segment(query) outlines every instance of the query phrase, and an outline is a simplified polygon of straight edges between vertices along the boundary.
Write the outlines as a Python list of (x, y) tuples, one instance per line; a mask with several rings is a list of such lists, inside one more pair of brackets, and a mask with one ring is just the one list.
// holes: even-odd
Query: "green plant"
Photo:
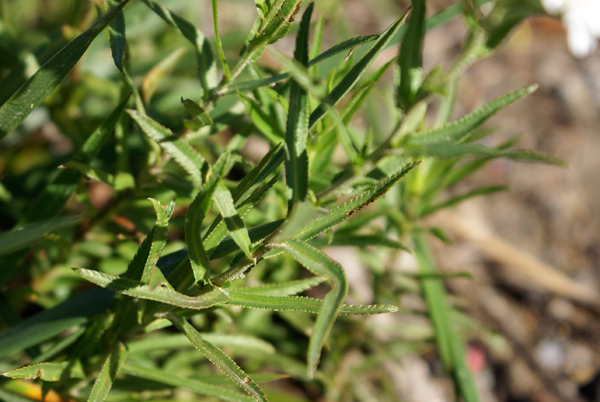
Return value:
[[(536, 10), (536, 4), (499, 2), (485, 18), (476, 13), (480, 2), (462, 2), (426, 19), (426, 1), (414, 1), (408, 25), (406, 12), (379, 35), (351, 38), (323, 52), (324, 19), (311, 26), (314, 5), (295, 0), (255, 1), (259, 15), (232, 68), (226, 56), (226, 38), (219, 35), (216, 0), (211, 1), (216, 40), (213, 44), (190, 22), (153, 0), (108, 2), (103, 17), (47, 60), (15, 93), (1, 92), (0, 137), (27, 131), (18, 127), (42, 102), (77, 147), (77, 151), (59, 162), (49, 161), (33, 189), (11, 181), (2, 187), (2, 202), (14, 204), (5, 214), (16, 226), (0, 236), (0, 254), (4, 268), (0, 280), (10, 290), (0, 300), (0, 310), (8, 327), (0, 333), (0, 356), (7, 358), (4, 375), (11, 378), (42, 379), (44, 395), (52, 390), (78, 400), (162, 399), (172, 388), (184, 388), (208, 397), (226, 400), (286, 400), (293, 396), (273, 389), (265, 393), (259, 384), (289, 376), (304, 382), (307, 392), (337, 398), (344, 392), (333, 379), (346, 349), (359, 346), (374, 357), (348, 376), (357, 376), (383, 358), (396, 341), (384, 346), (352, 332), (368, 331), (359, 321), (343, 320), (340, 316), (396, 312), (401, 289), (373, 259), (367, 262), (377, 283), (376, 305), (352, 306), (344, 304), (349, 288), (342, 266), (318, 249), (326, 244), (372, 246), (393, 253), (413, 251), (421, 268), (420, 282), (445, 370), (454, 378), (457, 393), (466, 401), (478, 400), (443, 284), (428, 247), (427, 231), (446, 241), (440, 229), (424, 227), (423, 217), (471, 197), (504, 189), (490, 186), (443, 201), (443, 191), (495, 158), (563, 164), (554, 157), (512, 148), (517, 138), (492, 148), (476, 142), (492, 132), (481, 127), (492, 115), (535, 90), (534, 86), (512, 92), (453, 122), (449, 122), (460, 72), (497, 46), (515, 24)], [(425, 73), (421, 67), (425, 30), (463, 13), (470, 29), (463, 51), (448, 69), (437, 68)], [(105, 27), (120, 78), (84, 78), (59, 86)], [(370, 115), (370, 121), (386, 118), (391, 129), (378, 132), (352, 123), (388, 69), (396, 69), (396, 87), (387, 115)], [(153, 39), (165, 45), (146, 65), (138, 66), (128, 54), (143, 43), (140, 35), (127, 38), (125, 14), (143, 19), (155, 14), (165, 22)], [(39, 303), (47, 310), (20, 322), (14, 306), (24, 299), (16, 292), (20, 267), (28, 267), (28, 276), (43, 279), (45, 290), (38, 290)], [(70, 122), (61, 98), (71, 104), (82, 97), (78, 91), (97, 97), (95, 106), (104, 113), (86, 111), (85, 128), (107, 116), (88, 138)], [(85, 180), (103, 183), (113, 193), (111, 202), (97, 210), (85, 186)], [(297, 16), (299, 20), (293, 59), (269, 46), (288, 34)], [(257, 164), (244, 157), (243, 146), (257, 134), (270, 149)], [(385, 48), (401, 42), (399, 55), (373, 71), (369, 68)], [(267, 50), (283, 67), (274, 74), (255, 60)], [(201, 355), (184, 352), (193, 345), (229, 378), (229, 383), (199, 361)], [(436, 123), (432, 126), (425, 117), (432, 101), (442, 100)], [(191, 79), (168, 89), (158, 87), (176, 72)], [(3, 399), (19, 401), (13, 381), (0, 390)], [(382, 400), (394, 398), (381, 373)], [(83, 280), (99, 286), (73, 295)], [(25, 367), (14, 369), (26, 351), (31, 359)], [(18, 61), (4, 80), (28, 66)], [(221, 64), (222, 79), (218, 81), (214, 47)], [(244, 357), (243, 371), (229, 355)], [(333, 156), (338, 146), (345, 152), (341, 162)], [(191, 43), (194, 53), (181, 47), (183, 38)], [(384, 222), (382, 230), (370, 225), (376, 218)], [(324, 298), (297, 295), (311, 290)], [(348, 330), (335, 333), (334, 323)], [(299, 267), (303, 266), (313, 275), (307, 277)], [(193, 119), (182, 119), (184, 109)]]

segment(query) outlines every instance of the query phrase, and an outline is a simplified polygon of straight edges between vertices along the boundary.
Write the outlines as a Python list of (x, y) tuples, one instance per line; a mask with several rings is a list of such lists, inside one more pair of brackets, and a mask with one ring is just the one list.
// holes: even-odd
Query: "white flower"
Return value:
[(592, 53), (596, 48), (597, 44), (597, 40), (600, 36), (600, 0), (542, 0), (542, 3), (547, 12), (551, 14), (562, 14), (562, 19), (567, 31), (567, 38), (570, 51), (577, 57), (583, 57)]

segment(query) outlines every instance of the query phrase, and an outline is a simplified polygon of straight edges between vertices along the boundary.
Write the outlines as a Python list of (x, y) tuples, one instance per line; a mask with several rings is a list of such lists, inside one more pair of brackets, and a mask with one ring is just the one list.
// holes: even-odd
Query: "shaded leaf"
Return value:
[[(308, 158), (306, 145), (308, 136), (309, 113), (309, 100), (307, 92), (296, 81), (292, 81), (290, 89), (290, 105), (287, 120), (285, 137), (286, 153), (285, 168), (287, 188), (292, 192), (288, 197), (290, 210), (295, 201), (304, 201), (308, 188)], [(308, 67), (308, 41), (310, 22), (315, 2), (309, 4), (303, 15), (296, 41), (295, 58), (301, 65)]]
[(217, 347), (204, 339), (196, 329), (185, 320), (176, 315), (169, 313), (166, 317), (183, 333), (184, 333), (191, 343), (198, 349), (212, 362), (229, 377), (235, 383), (250, 395), (257, 401), (267, 401), (266, 396), (262, 390), (233, 360)]
[(61, 82), (80, 59), (96, 36), (118, 15), (129, 0), (124, 0), (116, 7), (112, 9), (86, 31), (70, 42), (51, 58), (6, 101), (0, 108), (0, 139), (4, 138), (7, 134), (14, 130)]
[(171, 155), (180, 166), (189, 173), (196, 183), (202, 183), (201, 170), (205, 162), (203, 157), (188, 143), (174, 136), (172, 131), (153, 120), (149, 117), (135, 110), (128, 109), (127, 112), (140, 127), (147, 136), (159, 144), (164, 151)]
[(101, 402), (106, 399), (119, 370), (126, 358), (128, 353), (127, 349), (122, 343), (118, 342), (113, 348), (103, 366), (94, 384), (90, 395), (87, 402)]
[(127, 361), (121, 368), (121, 372), (128, 375), (151, 380), (177, 387), (185, 388), (203, 395), (233, 402), (252, 402), (254, 399), (244, 394), (232, 391), (228, 389), (206, 383), (193, 379), (182, 378), (158, 369), (146, 367), (136, 364)]
[[(61, 169), (46, 186), (31, 207), (25, 217), (24, 223), (29, 223), (52, 218), (58, 214), (73, 192), (75, 187), (81, 176), (79, 172), (67, 169)], [(122, 113), (130, 96), (126, 96), (125, 98), (90, 136), (73, 157), (72, 161), (85, 164), (89, 164), (98, 153), (114, 128)]]

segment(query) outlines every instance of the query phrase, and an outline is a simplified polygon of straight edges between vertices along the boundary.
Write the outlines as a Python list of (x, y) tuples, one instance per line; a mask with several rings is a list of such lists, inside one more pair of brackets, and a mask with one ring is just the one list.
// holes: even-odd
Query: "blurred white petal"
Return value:
[(542, 0), (542, 4), (545, 10), (549, 13), (555, 15), (560, 14), (563, 9), (565, 1), (566, 0)]

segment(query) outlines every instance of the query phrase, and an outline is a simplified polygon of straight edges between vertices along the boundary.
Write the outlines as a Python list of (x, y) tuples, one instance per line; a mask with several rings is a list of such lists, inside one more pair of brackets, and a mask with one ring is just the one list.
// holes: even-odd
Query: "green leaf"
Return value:
[(314, 219), (289, 236), (297, 239), (308, 240), (346, 220), (361, 209), (375, 201), (384, 194), (401, 179), (421, 162), (418, 161), (409, 163), (400, 170), (381, 181), (372, 189), (336, 208), (331, 210), (325, 215)]
[(108, 173), (99, 169), (83, 163), (72, 161), (70, 161), (64, 164), (65, 167), (75, 170), (89, 178), (102, 182), (110, 186), (114, 186), (115, 177)]
[[(282, 242), (287, 239), (292, 238), (303, 240), (309, 240), (341, 223), (367, 205), (373, 202), (385, 193), (395, 184), (411, 170), (421, 162), (417, 161), (408, 164), (398, 171), (392, 174), (387, 178), (381, 181), (372, 189), (325, 214), (319, 215), (312, 204), (308, 206), (310, 211), (305, 211), (302, 207), (306, 202), (299, 205), (287, 220), (286, 223), (275, 236), (272, 241), (273, 243)], [(244, 273), (249, 266), (247, 265), (240, 265), (232, 269), (227, 271), (211, 279), (214, 284), (220, 285), (237, 278)], [(261, 256), (261, 259), (272, 258), (282, 251), (274, 249)]]
[(257, 101), (238, 91), (238, 96), (246, 108), (247, 111), (250, 118), (258, 130), (265, 135), (265, 136), (271, 143), (276, 144), (281, 142), (284, 138), (284, 133), (278, 121), (260, 105)]
[[(253, 244), (263, 240), (277, 231), (285, 220), (277, 220), (252, 228), (248, 231), (251, 242)], [(240, 249), (232, 238), (227, 237), (215, 247), (207, 251), (210, 255), (211, 260), (217, 259), (236, 251), (239, 251)]]
[(255, 38), (250, 41), (250, 48), (256, 48), (261, 46), (266, 43), (272, 44), (287, 34), (296, 15), (300, 8), (302, 0), (275, 0), (264, 19), (265, 20), (256, 34)]
[[(325, 60), (339, 53), (349, 50), (366, 43), (376, 40), (380, 36), (376, 35), (368, 35), (366, 36), (361, 36), (349, 39), (336, 45), (322, 53), (308, 62), (309, 67), (315, 66)], [(284, 73), (260, 79), (246, 81), (230, 85), (226, 93), (241, 92), (273, 84), (290, 77), (290, 73)]]
[(421, 83), (415, 81), (416, 70), (420, 70), (422, 66), (422, 55), (425, 32), (426, 0), (413, 0), (411, 15), (406, 34), (402, 42), (399, 58), (400, 76), (400, 81), (397, 95), (398, 99), (398, 104), (402, 109), (407, 110), (416, 102), (416, 94), (419, 89)]
[[(248, 335), (241, 335), (214, 333), (201, 333), (200, 335), (209, 342), (220, 347), (235, 348), (262, 353), (271, 354), (275, 353), (275, 349), (273, 345), (259, 338)], [(193, 347), (193, 346), (184, 334), (175, 334), (171, 335), (163, 335), (159, 337), (145, 337), (142, 339), (133, 341), (128, 343), (129, 353), (146, 353), (162, 349), (169, 349), (169, 350)]]
[(153, 120), (149, 117), (135, 110), (128, 109), (127, 112), (147, 136), (159, 144), (163, 150), (173, 157), (176, 162), (185, 170), (186, 170), (197, 184), (202, 183), (201, 170), (205, 162), (203, 157), (188, 143), (175, 137), (172, 131)]
[(53, 308), (45, 311), (0, 332), (0, 358), (42, 342), (71, 328), (83, 324), (93, 317), (103, 312), (109, 307), (113, 297), (111, 293), (101, 289), (97, 288), (75, 296)]
[(453, 245), (454, 243), (450, 237), (445, 233), (445, 231), (440, 228), (436, 227), (429, 229), (429, 232), (444, 243), (448, 245)]
[[(320, 314), (323, 305), (323, 301), (309, 297), (295, 296), (277, 296), (245, 293), (234, 289), (230, 291), (230, 299), (227, 304), (239, 306), (247, 308), (260, 309), (274, 311), (300, 311), (315, 314)], [(388, 313), (397, 311), (398, 307), (387, 305), (364, 305), (360, 306), (342, 305), (338, 314), (345, 315), (368, 315)]]
[(147, 73), (142, 80), (141, 89), (143, 99), (145, 103), (149, 103), (157, 88), (161, 80), (166, 76), (172, 72), (187, 50), (184, 46), (176, 49), (164, 58)]
[(240, 206), (241, 202), (247, 199), (250, 193), (255, 187), (258, 184), (264, 181), (269, 174), (283, 161), (283, 155), (282, 144), (280, 143), (269, 150), (269, 152), (264, 156), (256, 167), (251, 170), (237, 186), (233, 194), (234, 199), (236, 203), (236, 207)]
[[(296, 81), (292, 81), (290, 89), (290, 98), (285, 137), (286, 158), (285, 162), (286, 184), (290, 192), (289, 199), (289, 210), (296, 201), (304, 201), (308, 188), (308, 158), (306, 145), (308, 136), (309, 110), (309, 99), (307, 93)], [(315, 2), (311, 2), (303, 14), (296, 40), (295, 59), (306, 68), (308, 64), (308, 41), (310, 22)]]
[(414, 233), (413, 238), (415, 255), (417, 259), (421, 274), (433, 276), (426, 278), (422, 278), (421, 283), (423, 294), (426, 301), (430, 318), (435, 329), (436, 342), (445, 368), (453, 377), (457, 394), (461, 395), (465, 402), (479, 402), (480, 400), (475, 382), (466, 362), (464, 346), (451, 320), (450, 307), (446, 299), (446, 292), (442, 281), (437, 277), (438, 273), (428, 244), (423, 233)]
[(449, 139), (459, 141), (467, 135), (478, 128), (497, 112), (525, 96), (530, 94), (537, 89), (537, 85), (533, 85), (510, 93), (496, 99), (472, 113), (454, 122), (448, 123), (438, 128), (415, 134), (409, 137), (408, 143), (412, 145), (425, 144)]
[(240, 248), (245, 255), (252, 261), (254, 261), (250, 247), (251, 243), (248, 232), (243, 221), (235, 207), (232, 195), (222, 182), (219, 182), (215, 191), (213, 199), (224, 220), (231, 237)]
[(0, 234), (0, 256), (5, 256), (29, 247), (40, 239), (50, 234), (58, 232), (75, 226), (79, 224), (84, 220), (80, 217), (67, 216), (65, 217), (60, 217), (24, 226), (20, 226), (13, 230), (6, 232)]
[(568, 167), (568, 163), (562, 159), (554, 156), (529, 150), (511, 150), (513, 149), (502, 152), (502, 157), (517, 161), (524, 162), (542, 163), (554, 165), (562, 167)]
[(398, 241), (391, 239), (382, 234), (362, 235), (364, 234), (348, 234), (344, 233), (340, 234), (336, 232), (329, 246), (347, 246), (362, 247), (373, 246), (393, 248), (408, 251), (407, 247)]
[(127, 349), (123, 344), (119, 342), (113, 348), (103, 366), (94, 384), (90, 395), (87, 402), (101, 402), (106, 399), (119, 370), (126, 358), (128, 353)]
[[(313, 33), (313, 39), (310, 48), (309, 58), (312, 60), (319, 56), (322, 50), (323, 38), (325, 19), (322, 15), (317, 22), (314, 28)], [(318, 69), (318, 65), (315, 65), (310, 69), (311, 77), (314, 81), (318, 80), (319, 76)]]
[(129, 263), (126, 271), (123, 276), (126, 278), (141, 282), (152, 245), (156, 228), (153, 227), (141, 244), (136, 253), (133, 259)]
[(160, 17), (171, 26), (179, 31), (195, 48), (198, 72), (200, 83), (203, 90), (202, 99), (207, 100), (211, 92), (217, 85), (217, 72), (216, 65), (210, 45), (203, 34), (193, 24), (154, 1), (152, 0), (141, 0)]
[(328, 106), (335, 106), (350, 90), (358, 81), (400, 28), (406, 19), (407, 14), (399, 18), (383, 33), (378, 38), (370, 49), (365, 55), (348, 73), (340, 82), (326, 97), (323, 101), (312, 113), (310, 117), (309, 127), (313, 127), (316, 123), (322, 119), (328, 110)]
[(125, 0), (107, 13), (86, 31), (70, 42), (51, 58), (6, 101), (0, 108), (0, 140), (15, 129), (61, 82), (80, 59), (96, 36), (118, 15), (129, 0)]
[[(46, 186), (37, 198), (28, 212), (23, 223), (31, 223), (51, 218), (57, 215), (65, 204), (73, 192), (77, 183), (82, 175), (78, 172), (67, 169), (61, 169)], [(129, 96), (126, 97), (91, 135), (73, 157), (72, 161), (85, 164), (89, 164), (98, 153), (114, 128), (122, 113), (128, 101)]]
[(272, 246), (282, 249), (289, 254), (299, 263), (304, 266), (316, 275), (326, 277), (331, 284), (331, 289), (325, 297), (318, 316), (313, 328), (308, 347), (308, 377), (313, 378), (319, 362), (322, 348), (340, 310), (348, 291), (348, 284), (342, 267), (336, 262), (327, 257), (324, 253), (300, 240), (290, 239), (283, 243)]
[(504, 191), (509, 188), (505, 186), (486, 186), (451, 198), (448, 200), (438, 204), (427, 207), (419, 214), (422, 217), (428, 215), (441, 209), (451, 207), (460, 203), (470, 198), (478, 196), (490, 194), (495, 192)]
[(148, 283), (152, 274), (155, 269), (156, 264), (166, 244), (167, 240), (168, 223), (173, 213), (175, 205), (175, 201), (170, 202), (167, 206), (163, 207), (159, 201), (150, 198), (157, 215), (157, 219), (153, 229), (152, 244), (150, 248), (140, 281), (143, 283)]
[(230, 159), (230, 153), (228, 152), (219, 158), (212, 170), (210, 170), (210, 176), (194, 200), (188, 208), (185, 218), (185, 238), (188, 249), (188, 253), (194, 276), (196, 282), (208, 279), (210, 274), (210, 264), (209, 257), (204, 247), (201, 232), (204, 219), (209, 210), (213, 196), (221, 180)]
[(189, 99), (185, 99), (181, 98), (181, 102), (184, 106), (188, 113), (189, 113), (194, 117), (200, 122), (202, 126), (207, 125), (212, 125), (213, 121), (206, 111), (195, 102)]
[(267, 401), (266, 396), (260, 387), (228, 356), (221, 350), (209, 342), (205, 340), (195, 328), (185, 320), (176, 315), (169, 313), (166, 317), (183, 333), (184, 333), (193, 345), (198, 349), (212, 362), (222, 371), (235, 383), (250, 395), (257, 401)]
[(162, 383), (191, 390), (200, 394), (215, 398), (233, 402), (252, 402), (254, 399), (244, 394), (232, 391), (228, 389), (206, 383), (193, 379), (187, 379), (173, 375), (155, 368), (151, 368), (129, 362), (126, 362), (121, 369), (121, 373)]
[(74, 268), (73, 270), (83, 278), (99, 286), (116, 291), (128, 296), (154, 301), (183, 308), (198, 310), (208, 308), (216, 304), (226, 302), (229, 298), (227, 292), (223, 289), (219, 287), (213, 287), (211, 291), (202, 295), (195, 297), (188, 296), (170, 289), (168, 284), (159, 285), (155, 287), (150, 286), (137, 281), (82, 268)]
[(381, 36), (377, 35), (366, 35), (352, 38), (339, 43), (333, 46), (316, 57), (312, 58), (308, 64), (308, 66), (313, 66), (335, 55), (345, 51), (351, 51), (355, 48), (361, 45), (377, 40)]
[(246, 287), (231, 289), (229, 289), (237, 294), (240, 293), (273, 296), (286, 296), (295, 295), (313, 287), (321, 283), (327, 279), (324, 277), (317, 276), (315, 277), (304, 279), (278, 284), (270, 284), (252, 287)]
[(231, 75), (224, 52), (223, 47), (219, 33), (218, 24), (218, 13), (217, 0), (212, 0), (212, 5), (213, 23), (216, 43), (219, 56), (223, 69), (223, 77), (224, 81), (229, 81)]
[(61, 377), (66, 369), (69, 369), (69, 378), (86, 378), (80, 367), (77, 369), (72, 369), (74, 368), (70, 362), (61, 362), (59, 363), (42, 363), (23, 367), (18, 369), (3, 373), (1, 374), (4, 376), (15, 379), (27, 379), (29, 380), (39, 378), (45, 381), (58, 381)]
[[(119, 12), (110, 23), (108, 27), (110, 46), (113, 60), (118, 70), (124, 75), (124, 62), (126, 46), (126, 33), (125, 18), (123, 12)], [(109, 8), (115, 7), (119, 5), (119, 0), (108, 0), (106, 4)]]

